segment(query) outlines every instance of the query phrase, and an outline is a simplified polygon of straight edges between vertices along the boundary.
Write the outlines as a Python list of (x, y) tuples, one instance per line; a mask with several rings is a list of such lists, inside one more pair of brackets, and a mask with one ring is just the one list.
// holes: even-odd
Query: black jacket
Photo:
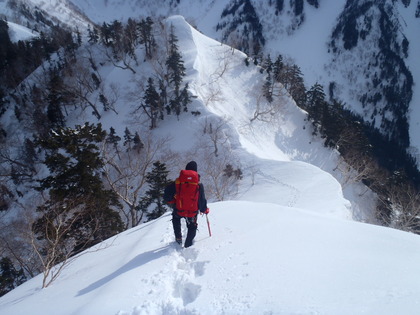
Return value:
[[(176, 190), (175, 181), (165, 187), (163, 198), (165, 202), (169, 202), (174, 200), (174, 197), (176, 193)], [(198, 207), (199, 211), (204, 212), (206, 211), (207, 207), (207, 201), (205, 196), (204, 187), (200, 182), (199, 187), (199, 194)]]

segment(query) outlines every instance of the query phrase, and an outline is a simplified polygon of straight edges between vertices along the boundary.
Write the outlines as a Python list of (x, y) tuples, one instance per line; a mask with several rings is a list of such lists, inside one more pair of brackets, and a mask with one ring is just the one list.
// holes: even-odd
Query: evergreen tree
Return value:
[(182, 89), (180, 97), (180, 103), (183, 108), (184, 113), (185, 112), (188, 112), (188, 104), (191, 103), (191, 97), (189, 92), (188, 91), (188, 82), (183, 89)]
[(309, 4), (315, 7), (315, 8), (319, 8), (319, 0), (307, 0), (308, 4)]
[(65, 100), (65, 96), (63, 92), (64, 90), (64, 84), (63, 79), (59, 72), (60, 71), (56, 68), (50, 70), (50, 74), (49, 89), (48, 99), (47, 116), (49, 120), (51, 128), (55, 129), (56, 128), (60, 128), (64, 126), (65, 120), (64, 116), (61, 109)]
[[(47, 255), (53, 254), (53, 262), (57, 263), (65, 256), (67, 257), (108, 238), (123, 230), (123, 224), (115, 208), (121, 207), (114, 192), (105, 188), (101, 180), (101, 172), (102, 162), (97, 144), (105, 140), (106, 132), (102, 130), (101, 124), (95, 125), (87, 123), (83, 126), (78, 126), (74, 129), (67, 128), (52, 133), (47, 139), (38, 139), (37, 144), (46, 150), (45, 164), (49, 170), (49, 175), (40, 181), (40, 185), (38, 189), (49, 193), (49, 200), (37, 209), (41, 217), (33, 224), (33, 229), (39, 240), (44, 240), (43, 251)], [(65, 233), (59, 234), (63, 229)]]
[(295, 1), (291, 1), (291, 6), (292, 6), (294, 10), (293, 10), (295, 15), (298, 16), (302, 14), (303, 14), (304, 0), (293, 0)]
[(263, 86), (263, 94), (264, 96), (270, 104), (273, 100), (273, 83), (271, 77), (271, 73), (268, 73), (266, 77), (266, 79)]
[(304, 83), (303, 75), (300, 69), (297, 65), (293, 65), (289, 73), (291, 80), (290, 78), (291, 83), (289, 88), (288, 91), (299, 107), (304, 108), (305, 108), (306, 102), (306, 89)]
[(99, 39), (99, 35), (98, 31), (96, 27), (92, 27), (94, 28), (92, 30), (90, 25), (88, 25), (88, 41), (91, 43), (98, 43)]
[(13, 47), (13, 45), (10, 39), (8, 29), (9, 29), (8, 24), (7, 22), (1, 19), (0, 20), (0, 44), (1, 42), (0, 49), (0, 68), (1, 70), (5, 69), (8, 63), (12, 57), (11, 55)]
[(138, 133), (139, 132), (136, 132), (134, 137), (133, 140), (134, 144), (133, 149), (137, 151), (138, 153), (144, 148), (144, 144), (141, 139)]
[(322, 125), (325, 113), (327, 110), (327, 103), (325, 99), (326, 96), (324, 92), (323, 87), (319, 83), (315, 83), (307, 93), (307, 101), (306, 105), (308, 109), (308, 117), (314, 126), (314, 133), (316, 134), (321, 131), (323, 125)]
[(124, 29), (121, 21), (115, 20), (114, 20), (110, 26), (110, 30), (111, 40), (110, 44), (112, 48), (115, 60), (120, 60), (125, 47), (124, 42)]
[(223, 176), (230, 178), (232, 177), (236, 179), (236, 180), (240, 180), (243, 178), (243, 174), (241, 169), (240, 168), (234, 169), (234, 168), (231, 164), (227, 164), (224, 170), (223, 171)]
[[(164, 81), (161, 79), (159, 79), (159, 92), (160, 106), (165, 107), (163, 106), (167, 105), (168, 99), (167, 92), (167, 88)], [(170, 113), (170, 109), (166, 108), (168, 112), (169, 115)]]
[[(0, 87), (0, 118), (3, 115), (6, 110), (7, 106), (7, 105), (6, 98), (5, 100), (6, 94), (4, 90), (3, 90), (1, 86)], [(0, 76), (0, 83), (2, 79)], [(3, 130), (1, 127), (0, 130)], [(0, 135), (0, 139), (1, 141), (1, 137)]]
[(155, 39), (152, 31), (153, 29), (153, 24), (154, 24), (151, 18), (147, 16), (146, 20), (142, 19), (138, 24), (138, 28), (140, 35), (140, 43), (144, 45), (145, 49), (146, 58), (150, 59), (151, 57), (152, 59), (154, 49), (156, 45)]
[[(146, 181), (149, 185), (149, 189), (145, 193), (139, 204), (139, 209), (147, 213), (148, 220), (156, 219), (165, 213), (168, 209), (166, 205), (163, 200), (163, 195), (165, 187), (170, 183), (167, 177), (169, 171), (167, 171), (165, 164), (158, 161), (153, 164), (153, 168), (146, 176)], [(156, 206), (152, 209), (150, 209), (153, 203)]]
[(266, 58), (264, 60), (263, 64), (263, 68), (269, 75), (273, 70), (273, 64), (271, 60), (270, 54), (268, 54)]
[(133, 19), (129, 18), (125, 27), (124, 32), (124, 41), (125, 51), (129, 53), (127, 54), (136, 60), (135, 48), (139, 41), (139, 35), (137, 31), (137, 24)]
[(291, 65), (283, 63), (283, 59), (281, 55), (279, 55), (276, 60), (273, 64), (273, 81), (280, 82), (289, 93), (295, 101), (300, 108), (306, 109), (306, 89), (304, 84), (303, 75), (300, 69), (297, 65)]
[[(109, 101), (108, 100), (104, 94), (100, 93), (99, 95), (99, 99), (100, 103), (102, 103), (104, 111), (106, 112), (110, 107)], [(97, 83), (97, 81), (93, 81), (96, 83)]]
[(29, 139), (25, 139), (24, 146), (23, 150), (24, 150), (23, 158), (25, 163), (26, 163), (29, 165), (33, 165), (37, 159), (37, 153), (33, 141)]
[(2, 296), (13, 289), (21, 284), (26, 281), (26, 277), (22, 269), (17, 270), (14, 266), (11, 260), (7, 257), (3, 257), (0, 261), (0, 296)]
[(177, 45), (178, 39), (175, 34), (173, 25), (171, 25), (170, 33), (169, 38), (169, 53), (168, 57), (166, 61), (166, 65), (168, 70), (168, 75), (169, 81), (174, 87), (174, 96), (170, 102), (170, 108), (178, 117), (181, 111), (180, 94), (180, 89), (183, 78), (185, 75), (185, 71), (186, 69)]
[(127, 146), (127, 150), (128, 152), (131, 148), (133, 141), (133, 136), (127, 126), (124, 132), (124, 141), (123, 145), (126, 146)]
[(118, 156), (119, 156), (119, 153), (118, 144), (121, 139), (122, 138), (117, 135), (116, 134), (115, 129), (112, 127), (110, 127), (110, 132), (106, 139), (106, 142), (113, 145), (114, 148)]
[(151, 123), (150, 125), (150, 129), (153, 129), (157, 127), (157, 118), (163, 119), (163, 108), (160, 104), (160, 98), (158, 93), (155, 88), (153, 79), (149, 77), (144, 97), (144, 102), (143, 107), (144, 111), (149, 118)]
[(325, 145), (332, 148), (336, 147), (337, 143), (340, 141), (340, 137), (343, 133), (345, 127), (347, 123), (344, 117), (344, 104), (338, 101), (334, 101), (331, 103), (327, 103), (327, 109), (324, 113), (323, 122), (322, 120), (323, 127), (323, 131), (325, 135), (326, 140)]
[(284, 65), (283, 63), (283, 59), (281, 55), (278, 55), (277, 59), (276, 60), (273, 64), (273, 77), (277, 82), (281, 82), (281, 74), (283, 70)]
[(103, 23), (100, 29), (100, 34), (101, 42), (106, 46), (110, 46), (111, 42), (111, 34), (110, 25), (104, 22)]
[(284, 0), (276, 0), (275, 3), (276, 10), (275, 14), (277, 15), (283, 11), (284, 5)]

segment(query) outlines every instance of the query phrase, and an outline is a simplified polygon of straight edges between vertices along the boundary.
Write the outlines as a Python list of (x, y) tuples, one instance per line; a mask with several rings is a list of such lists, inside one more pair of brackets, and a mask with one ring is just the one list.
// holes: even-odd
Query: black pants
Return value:
[(172, 214), (172, 220), (175, 237), (177, 239), (182, 239), (181, 224), (181, 218), (185, 218), (187, 227), (187, 236), (185, 242), (184, 247), (188, 247), (191, 246), (196, 235), (197, 227), (197, 214), (195, 217), (183, 217), (179, 215), (178, 215), (176, 210), (174, 210)]

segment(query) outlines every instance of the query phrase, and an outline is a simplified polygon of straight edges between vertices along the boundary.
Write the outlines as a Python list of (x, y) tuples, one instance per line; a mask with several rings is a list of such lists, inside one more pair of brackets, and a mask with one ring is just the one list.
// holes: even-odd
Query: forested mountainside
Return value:
[[(330, 59), (318, 68), (326, 72), (315, 80), (306, 78), (307, 88), (319, 82), (323, 87), (329, 100), (339, 100), (392, 142), (405, 148), (416, 158), (420, 145), (415, 127), (410, 128), (410, 124), (415, 125), (419, 123), (416, 117), (420, 91), (413, 90), (418, 76), (414, 64), (419, 45), (412, 28), (420, 25), (420, 1), (392, 0), (371, 1), (367, 0), (347, 1), (341, 0), (340, 11), (329, 13), (335, 16), (334, 24), (329, 26), (328, 34), (319, 34), (319, 44), (325, 46), (324, 54)], [(190, 1), (157, 1), (152, 4), (140, 1), (135, 2), (129, 1), (122, 5), (108, 0), (98, 7), (83, 1), (76, 0), (67, 2), (58, 1), (51, 5), (38, 1), (8, 1), (14, 9), (15, 15), (29, 16), (30, 6), (37, 8), (51, 9), (52, 17), (44, 16), (35, 9), (34, 16), (38, 22), (51, 23), (61, 11), (67, 10), (72, 18), (66, 17), (65, 23), (77, 22), (79, 29), (86, 28), (90, 19), (98, 24), (120, 19), (126, 20), (133, 11), (144, 16), (179, 14), (184, 15), (203, 32), (232, 46), (252, 56), (258, 56), (261, 60), (268, 54), (283, 54), (282, 43), (289, 45), (287, 38), (293, 38), (298, 30), (302, 33), (311, 17), (319, 15), (318, 11), (332, 9), (337, 10), (330, 0), (300, 0), (286, 1), (282, 0), (263, 2), (248, 0), (237, 0), (226, 3), (201, 1), (200, 6), (206, 7), (207, 13), (194, 14), (199, 10), (187, 10), (198, 6)], [(320, 63), (314, 55), (314, 63)], [(278, 46), (275, 51), (271, 42)], [(300, 68), (299, 60), (294, 60)]]
[[(280, 148), (288, 152), (287, 159), (311, 162), (335, 175), (345, 188), (355, 183), (364, 188), (349, 194), (366, 221), (419, 233), (419, 173), (416, 158), (416, 110), (418, 73), (413, 71), (413, 52), (417, 48), (411, 27), (419, 21), (420, 1), (341, 1), (342, 7), (335, 1), (267, 1), (237, 0), (227, 3), (223, 1), (127, 1), (123, 3), (108, 0), (96, 5), (82, 0), (67, 1), (9, 0), (1, 3), (0, 38), (0, 151), (0, 203), (3, 268), (13, 276), (5, 291), (40, 272), (50, 272), (51, 266), (119, 232), (161, 215), (166, 209), (159, 197), (159, 192), (167, 181), (168, 170), (179, 166), (185, 155), (192, 153), (214, 169), (203, 173), (204, 178), (211, 178), (210, 199), (225, 200), (239, 190), (241, 180), (255, 176), (252, 165), (245, 171), (239, 155), (231, 154), (237, 144), (232, 135), (255, 132), (255, 123), (264, 122)], [(197, 72), (196, 61), (189, 57), (195, 53), (194, 47), (179, 47), (175, 29), (163, 22), (170, 14), (181, 14), (199, 30), (227, 44), (223, 54), (214, 56), (218, 64), (217, 71), (207, 75), (202, 87), (190, 86), (191, 76)], [(299, 127), (311, 136), (306, 145), (322, 144), (330, 157), (339, 154), (337, 160), (315, 161), (313, 148), (298, 149), (278, 142), (291, 134), (286, 127), (290, 102), (294, 102), (306, 117)], [(326, 54), (313, 61), (309, 53), (291, 45), (293, 38), (304, 36), (307, 25), (317, 19), (318, 11), (334, 22), (317, 42)], [(246, 100), (247, 120), (238, 131), (229, 130), (230, 122), (223, 116), (237, 99)], [(188, 140), (181, 144), (182, 153), (173, 151), (170, 139), (162, 136), (161, 126), (172, 127), (175, 136), (178, 121), (187, 126), (192, 123)], [(246, 71), (252, 79), (230, 77), (228, 82), (223, 75), (233, 67)], [(237, 98), (225, 101), (220, 84), (236, 87)], [(19, 39), (15, 25), (24, 26), (31, 36)], [(241, 63), (230, 61), (233, 54), (241, 54)], [(211, 104), (224, 105), (210, 114)], [(282, 40), (288, 45), (287, 55), (283, 53)], [(207, 140), (194, 148), (197, 138)], [(280, 137), (277, 133), (279, 128), (287, 134)], [(317, 70), (320, 76), (313, 76), (312, 70)], [(371, 204), (363, 208), (367, 198)], [(184, 65), (184, 58), (193, 63)], [(296, 139), (286, 144), (296, 145)], [(215, 41), (214, 46), (225, 46)]]
[[(365, 119), (388, 136), (390, 140), (398, 142), (405, 147), (410, 146), (409, 127), (409, 108), (413, 94), (413, 76), (405, 61), (408, 57), (410, 42), (404, 34), (398, 12), (393, 3), (364, 1), (348, 2), (340, 16), (337, 24), (333, 31), (329, 47), (336, 62), (350, 62), (355, 67), (359, 68), (360, 72), (347, 74), (347, 82), (350, 87), (349, 93), (354, 95), (356, 100), (360, 101)], [(334, 97), (335, 87), (333, 82), (330, 89), (331, 97)], [(406, 7), (410, 1), (402, 1)]]
[[(325, 40), (325, 54), (330, 56), (323, 70), (327, 75), (319, 75), (320, 79), (318, 83), (322, 84), (329, 100), (341, 100), (349, 108), (362, 117), (365, 122), (376, 128), (392, 142), (397, 143), (406, 149), (419, 147), (416, 134), (417, 128), (413, 129), (410, 137), (410, 114), (416, 115), (417, 111), (410, 111), (410, 107), (417, 108), (418, 97), (412, 103), (415, 76), (413, 64), (419, 41), (413, 36), (401, 11), (408, 11), (413, 21), (419, 18), (420, 3), (415, 4), (410, 1), (347, 1), (340, 12), (336, 12), (336, 19), (328, 34), (319, 35), (319, 41)], [(305, 18), (310, 14), (316, 15), (320, 7), (329, 5), (328, 1), (270, 1), (262, 11), (258, 3), (248, 1), (233, 1), (224, 9), (216, 28), (223, 40), (252, 55), (267, 54), (265, 47), (273, 38), (272, 32), (282, 37), (293, 37), (297, 30), (304, 31)], [(319, 63), (319, 56), (307, 51), (307, 57), (315, 63)], [(282, 52), (282, 41), (278, 40), (278, 52)], [(412, 122), (418, 125), (418, 119), (414, 117)], [(285, 39), (284, 44), (289, 44)], [(274, 47), (270, 46), (272, 52)], [(269, 21), (270, 25), (264, 21)]]

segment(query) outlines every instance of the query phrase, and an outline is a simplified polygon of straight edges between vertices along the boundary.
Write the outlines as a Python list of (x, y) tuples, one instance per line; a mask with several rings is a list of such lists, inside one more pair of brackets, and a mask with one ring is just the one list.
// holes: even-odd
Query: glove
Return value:
[(210, 210), (208, 207), (206, 210), (201, 213), (203, 214), (208, 214)]

